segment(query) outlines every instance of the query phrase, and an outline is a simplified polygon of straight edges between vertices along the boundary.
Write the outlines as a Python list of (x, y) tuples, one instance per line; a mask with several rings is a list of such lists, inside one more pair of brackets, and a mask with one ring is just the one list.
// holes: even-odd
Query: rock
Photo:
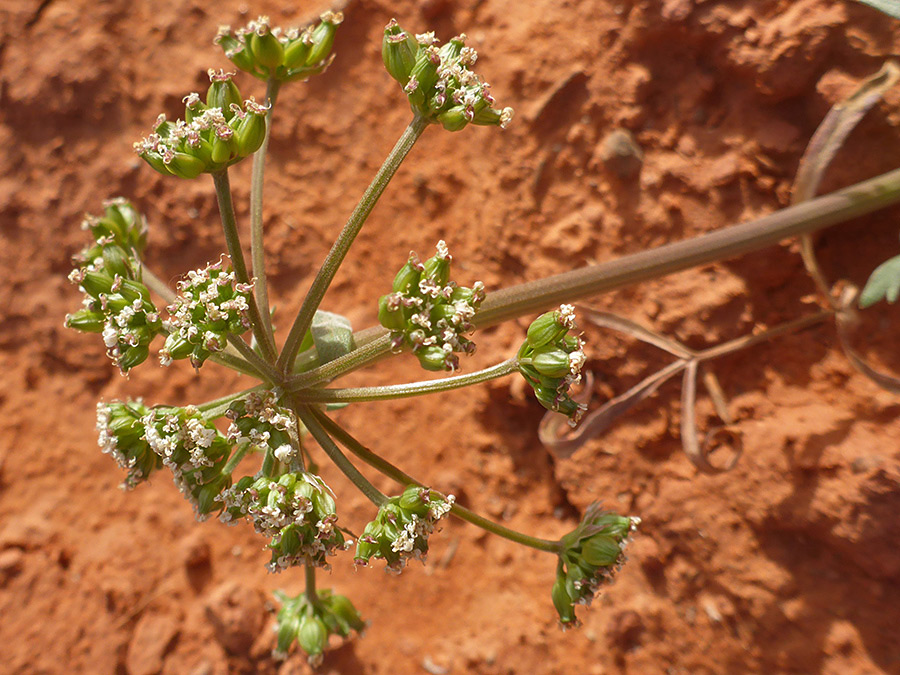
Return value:
[(216, 639), (228, 653), (235, 655), (247, 655), (264, 625), (266, 613), (264, 599), (258, 591), (233, 582), (225, 582), (213, 591), (206, 605), (206, 614), (215, 631)]
[(620, 128), (612, 131), (602, 139), (599, 149), (599, 157), (606, 167), (622, 179), (634, 178), (640, 171), (643, 161), (643, 151), (633, 136), (628, 130)]
[(148, 612), (143, 615), (138, 622), (129, 644), (126, 659), (126, 664), (129, 675), (155, 675), (162, 671), (164, 659), (180, 632), (180, 620), (171, 614), (155, 613)]

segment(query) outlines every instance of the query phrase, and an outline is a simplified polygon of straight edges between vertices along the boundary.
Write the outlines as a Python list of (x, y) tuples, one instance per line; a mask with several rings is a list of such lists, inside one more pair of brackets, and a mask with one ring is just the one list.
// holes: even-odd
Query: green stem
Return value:
[(273, 365), (264, 360), (242, 339), (238, 336), (233, 334), (227, 334), (228, 343), (235, 348), (248, 363), (259, 372), (260, 378), (265, 380), (267, 384), (271, 385), (282, 382), (282, 378), (280, 372), (275, 369)]
[[(304, 402), (356, 402), (389, 400), (416, 396), (450, 390), (485, 382), (505, 376), (517, 370), (517, 359), (513, 358), (489, 368), (458, 376), (396, 385), (335, 389), (309, 389), (298, 391), (295, 395), (296, 400)], [(290, 391), (290, 385), (285, 388)]]
[[(523, 316), (549, 310), (563, 302), (572, 301), (666, 275), (695, 266), (726, 259), (765, 248), (787, 238), (819, 230), (900, 202), (900, 168), (838, 191), (778, 211), (751, 222), (736, 225), (688, 240), (673, 243), (613, 260), (488, 293), (487, 298), (473, 320), (476, 326), (482, 328)], [(321, 367), (287, 379), (291, 388), (312, 387), (374, 362), (390, 353), (388, 330), (382, 329), (380, 337)], [(364, 331), (370, 334), (379, 329), (372, 327)]]
[[(244, 284), (249, 284), (250, 280), (241, 245), (237, 228), (227, 169), (212, 174), (213, 178), (224, 232), (227, 246), (237, 281)], [(262, 320), (255, 296), (251, 295), (248, 300), (249, 310), (249, 316), (256, 341), (262, 350), (263, 356), (267, 361), (274, 362), (275, 358), (274, 348), (267, 342), (263, 328)]]
[(305, 567), (305, 577), (306, 587), (305, 592), (307, 600), (311, 606), (318, 606), (320, 602), (316, 589), (316, 568), (308, 563)]
[(147, 266), (141, 263), (141, 278), (144, 284), (163, 299), (165, 303), (170, 304), (176, 299), (176, 293), (168, 285), (151, 270)]
[(237, 467), (252, 447), (252, 444), (248, 442), (237, 448), (237, 449), (231, 456), (222, 470), (221, 474), (231, 474)]
[(216, 399), (205, 402), (196, 406), (204, 415), (207, 420), (211, 420), (221, 416), (226, 412), (232, 403), (247, 396), (252, 393), (265, 390), (267, 386), (260, 384), (242, 391)]
[[(411, 484), (422, 486), (425, 485), (364, 446), (344, 429), (320, 411), (313, 410), (316, 419), (330, 435), (334, 437), (351, 452), (377, 470), (405, 487)], [(494, 534), (523, 545), (543, 551), (559, 554), (560, 546), (558, 542), (537, 538), (511, 529), (487, 519), (455, 503), (450, 512), (457, 517)]]
[(242, 358), (231, 353), (221, 352), (210, 355), (208, 360), (222, 365), (245, 375), (261, 380), (265, 379), (264, 375)]
[(266, 115), (266, 129), (262, 144), (253, 156), (250, 196), (251, 257), (252, 269), (256, 280), (254, 289), (257, 305), (260, 311), (265, 338), (273, 353), (275, 352), (275, 342), (268, 297), (264, 245), (263, 218), (263, 193), (265, 164), (271, 129), (273, 111), (280, 87), (280, 80), (268, 79), (266, 96), (269, 109)]
[(368, 481), (341, 451), (327, 433), (311, 408), (305, 405), (294, 405), (294, 411), (316, 440), (320, 447), (356, 487), (377, 506), (383, 505), (388, 498)]
[(328, 254), (312, 284), (308, 293), (295, 319), (277, 363), (277, 367), (284, 373), (290, 373), (299, 348), (311, 324), (312, 319), (338, 269), (363, 225), (389, 182), (413, 146), (428, 124), (427, 120), (417, 115), (408, 126), (390, 153), (358, 203)]

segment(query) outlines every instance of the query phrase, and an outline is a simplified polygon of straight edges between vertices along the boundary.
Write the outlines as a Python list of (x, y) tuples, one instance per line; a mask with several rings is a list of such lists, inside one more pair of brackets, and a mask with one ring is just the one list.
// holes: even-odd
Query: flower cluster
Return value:
[(211, 512), (222, 508), (222, 493), (231, 483), (231, 477), (227, 464), (231, 451), (231, 444), (222, 436), (211, 422), (207, 421), (195, 406), (181, 408), (156, 407), (149, 410), (141, 419), (144, 430), (144, 438), (153, 452), (161, 458), (162, 463), (172, 471), (175, 484), (193, 506), (199, 520), (205, 520)]
[(380, 298), (378, 318), (382, 325), (392, 331), (392, 349), (399, 350), (404, 343), (410, 346), (424, 368), (431, 371), (457, 369), (459, 361), (456, 352), (473, 353), (476, 345), (463, 335), (474, 330), (472, 319), (485, 296), (484, 285), (477, 281), (472, 288), (461, 287), (449, 280), (451, 257), (444, 240), (437, 243), (437, 254), (423, 264), (415, 253), (411, 252), (408, 261), (396, 276), (393, 285), (393, 292)]
[(168, 122), (164, 113), (158, 117), (151, 133), (133, 146), (137, 154), (161, 174), (193, 179), (200, 174), (218, 172), (256, 151), (264, 140), (268, 107), (257, 103), (253, 97), (242, 102), (239, 90), (231, 79), (233, 74), (209, 69), (211, 83), (204, 104), (196, 92), (185, 97), (185, 119)]
[(615, 574), (625, 561), (624, 550), (632, 534), (640, 522), (639, 518), (622, 516), (601, 510), (599, 504), (592, 504), (587, 510), (584, 517), (578, 527), (560, 540), (561, 548), (556, 579), (551, 594), (562, 628), (575, 627), (578, 623), (574, 608), (576, 604), (588, 606), (601, 587), (611, 582)]
[(270, 27), (268, 16), (262, 16), (233, 32), (229, 26), (221, 26), (215, 41), (224, 49), (225, 55), (236, 66), (262, 80), (274, 79), (283, 82), (307, 78), (323, 72), (334, 58), (331, 52), (337, 27), (343, 20), (342, 12), (327, 11), (321, 15), (319, 24), (301, 29), (291, 28), (285, 31), (278, 27)]
[(345, 539), (342, 532), (336, 525), (338, 519), (332, 490), (316, 475), (301, 470), (284, 474), (277, 478), (261, 475), (244, 477), (223, 494), (225, 510), (220, 517), (224, 522), (231, 522), (246, 516), (251, 520), (256, 531), (270, 538), (271, 560), (267, 567), (271, 572), (279, 572), (293, 565), (309, 565), (328, 568), (327, 557), (353, 544)]
[(574, 309), (571, 305), (562, 305), (559, 310), (546, 313), (537, 318), (528, 328), (526, 340), (518, 352), (518, 369), (532, 387), (539, 402), (547, 409), (570, 417), (570, 423), (575, 425), (587, 407), (574, 401), (569, 394), (570, 386), (579, 382), (581, 370), (584, 364), (583, 340), (568, 333), (576, 329)]
[(279, 462), (291, 471), (299, 468), (298, 460), (299, 438), (295, 416), (289, 409), (278, 406), (274, 393), (268, 392), (252, 393), (232, 404), (225, 415), (232, 421), (227, 433), (228, 440), (238, 446), (248, 445), (255, 450), (265, 451), (265, 458), (262, 472), (269, 476), (278, 474), (275, 463)]
[(122, 489), (132, 489), (139, 483), (148, 479), (152, 472), (162, 467), (162, 458), (151, 449), (144, 436), (144, 427), (142, 420), (150, 410), (139, 400), (126, 403), (117, 401), (107, 404), (100, 401), (97, 405), (97, 418), (98, 444), (104, 453), (113, 457), (119, 466), (127, 471), (127, 476), (121, 485)]
[(110, 358), (125, 373), (148, 358), (150, 342), (163, 328), (159, 313), (150, 298), (148, 289), (142, 281), (142, 269), (139, 257), (146, 242), (146, 225), (143, 218), (130, 203), (121, 198), (106, 203), (104, 217), (87, 216), (81, 227), (91, 230), (96, 242), (73, 259), (77, 267), (70, 273), (69, 280), (77, 284), (85, 296), (82, 309), (66, 317), (66, 326), (85, 332), (100, 333)]
[(371, 558), (383, 558), (387, 564), (386, 571), (397, 574), (401, 572), (409, 558), (415, 558), (423, 561), (428, 551), (428, 537), (434, 531), (436, 523), (450, 511), (455, 500), (453, 495), (444, 496), (439, 492), (411, 484), (401, 495), (389, 499), (381, 506), (375, 519), (367, 524), (358, 541), (355, 561), (357, 565), (366, 566)]
[(451, 131), (462, 130), (467, 124), (507, 126), (513, 115), (512, 108), (495, 109), (489, 85), (470, 69), (476, 61), (477, 53), (473, 48), (465, 46), (466, 36), (462, 33), (440, 48), (433, 32), (411, 35), (404, 31), (393, 18), (385, 28), (382, 45), (382, 57), (389, 74), (402, 86), (414, 111), (419, 115), (433, 122), (438, 122)]
[(224, 256), (217, 262), (199, 270), (189, 272), (177, 285), (179, 295), (167, 309), (170, 316), (163, 324), (169, 333), (160, 355), (162, 365), (168, 365), (174, 360), (190, 357), (193, 365), (198, 368), (212, 353), (224, 349), (228, 334), (241, 335), (251, 327), (249, 316), (249, 303), (253, 285), (238, 283), (230, 266), (226, 267), (224, 262), (229, 259)]
[(319, 589), (317, 593), (318, 602), (311, 602), (305, 593), (292, 598), (277, 590), (274, 595), (282, 604), (282, 608), (278, 611), (276, 629), (278, 634), (277, 645), (272, 655), (278, 659), (286, 658), (292, 644), (296, 640), (301, 648), (307, 653), (310, 665), (315, 667), (321, 663), (323, 651), (330, 635), (349, 636), (352, 630), (361, 633), (367, 626), (350, 600), (344, 596), (334, 593), (329, 589)]

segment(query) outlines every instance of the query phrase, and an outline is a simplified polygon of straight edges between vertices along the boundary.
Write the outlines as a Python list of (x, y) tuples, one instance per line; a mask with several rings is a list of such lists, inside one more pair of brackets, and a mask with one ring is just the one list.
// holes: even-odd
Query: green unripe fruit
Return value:
[(619, 540), (628, 535), (632, 528), (632, 523), (631, 519), (612, 513), (606, 513), (593, 520), (593, 524), (603, 528), (602, 533)]
[(112, 291), (113, 279), (109, 274), (101, 272), (87, 271), (80, 282), (81, 287), (92, 297), (97, 298), (102, 294), (108, 294)]
[(283, 654), (287, 654), (293, 642), (298, 636), (301, 622), (300, 616), (294, 613), (287, 613), (278, 617), (277, 651)]
[(607, 567), (615, 564), (621, 553), (621, 548), (619, 544), (613, 537), (601, 534), (593, 536), (582, 543), (582, 556), (584, 561), (592, 565)]
[(65, 325), (70, 328), (90, 333), (102, 333), (105, 321), (102, 313), (94, 312), (86, 308), (67, 315)]
[(382, 326), (390, 330), (400, 331), (406, 328), (407, 322), (401, 307), (399, 306), (392, 310), (389, 306), (389, 295), (384, 295), (379, 300), (378, 319)]
[(399, 502), (399, 506), (407, 512), (420, 516), (427, 514), (429, 506), (429, 491), (428, 489), (413, 485), (406, 488), (400, 497)]
[(302, 617), (297, 639), (300, 646), (304, 651), (311, 656), (321, 654), (324, 649), (328, 636), (328, 632), (324, 622), (317, 616), (313, 615)]
[(413, 37), (401, 29), (395, 20), (391, 20), (384, 32), (382, 44), (382, 56), (385, 67), (391, 76), (402, 85), (406, 85), (409, 80), (410, 74), (416, 61), (416, 54), (418, 50), (418, 45)]
[(178, 177), (186, 179), (191, 179), (195, 178), (206, 169), (206, 163), (193, 155), (182, 152), (175, 151), (170, 162), (164, 165), (168, 172)]
[(129, 347), (125, 349), (123, 355), (119, 360), (118, 364), (123, 373), (127, 372), (133, 368), (146, 360), (149, 355), (149, 350), (147, 346), (141, 345), (133, 347)]
[(564, 624), (577, 622), (574, 610), (573, 601), (566, 588), (566, 578), (563, 576), (558, 576), (552, 588), (551, 597), (555, 608), (558, 613), (560, 622)]
[(527, 331), (527, 340), (534, 348), (538, 348), (555, 341), (567, 332), (567, 329), (559, 323), (559, 311), (552, 311), (541, 315), (531, 323)]
[(398, 272), (393, 282), (392, 291), (400, 293), (406, 293), (412, 290), (413, 292), (417, 291), (422, 272), (420, 263), (416, 260), (415, 262), (407, 262)]
[(258, 33), (254, 32), (246, 36), (247, 44), (257, 64), (265, 68), (272, 70), (283, 64), (284, 57), (284, 48), (280, 42), (270, 31), (261, 36)]
[(209, 108), (220, 108), (227, 121), (230, 120), (234, 114), (230, 107), (233, 104), (240, 106), (242, 102), (241, 94), (237, 86), (230, 77), (221, 78), (217, 75), (213, 75), (214, 78), (207, 92), (206, 103)]
[(441, 371), (447, 369), (447, 353), (441, 347), (433, 346), (429, 346), (415, 352), (415, 354), (419, 360), (423, 368), (430, 371)]
[(447, 257), (435, 256), (425, 261), (424, 266), (423, 275), (441, 287), (445, 286), (449, 280), (450, 274), (450, 259)]
[(441, 113), (437, 116), (437, 120), (441, 123), (444, 128), (449, 131), (461, 131), (468, 123), (465, 113), (465, 108), (462, 106), (454, 106)]
[(244, 118), (239, 121), (235, 133), (238, 153), (240, 156), (245, 157), (257, 151), (262, 144), (265, 136), (266, 128), (266, 121), (265, 116), (252, 113), (247, 113)]
[(329, 56), (334, 42), (337, 26), (340, 21), (334, 22), (330, 20), (323, 19), (321, 23), (315, 28), (312, 34), (312, 48), (307, 58), (306, 62), (310, 65), (314, 65), (319, 63)]
[(567, 353), (560, 349), (556, 349), (548, 345), (536, 350), (532, 357), (532, 365), (542, 375), (553, 378), (561, 378), (568, 374), (570, 370), (569, 357)]
[(362, 620), (361, 616), (352, 603), (346, 596), (335, 594), (328, 601), (328, 605), (343, 627), (342, 633), (346, 636), (350, 629), (360, 632), (366, 627), (366, 623)]
[(305, 33), (288, 44), (284, 49), (284, 56), (283, 63), (284, 67), (290, 70), (297, 67), (302, 67), (308, 63), (310, 53), (313, 45)]

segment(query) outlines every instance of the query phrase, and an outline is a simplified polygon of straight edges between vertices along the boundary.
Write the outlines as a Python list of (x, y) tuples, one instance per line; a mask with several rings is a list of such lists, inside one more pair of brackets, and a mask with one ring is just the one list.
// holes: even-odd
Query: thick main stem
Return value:
[[(784, 209), (750, 222), (732, 226), (688, 240), (673, 243), (613, 260), (488, 293), (487, 298), (473, 320), (478, 327), (482, 328), (521, 316), (548, 310), (562, 303), (592, 296), (611, 290), (659, 277), (695, 266), (726, 259), (761, 249), (793, 236), (816, 231), (900, 202), (900, 168), (838, 191)], [(391, 352), (387, 329), (376, 338), (372, 329), (366, 329), (370, 341), (365, 345), (325, 365), (290, 379), (291, 385), (314, 386), (374, 362)]]
[(273, 354), (275, 353), (274, 333), (271, 319), (267, 288), (267, 280), (265, 264), (263, 221), (263, 193), (265, 164), (271, 129), (273, 111), (280, 87), (280, 79), (268, 79), (266, 96), (269, 109), (266, 115), (266, 127), (263, 142), (254, 155), (252, 169), (250, 195), (251, 259), (253, 273), (256, 279), (254, 290), (256, 301), (261, 315), (263, 331), (267, 342)]
[[(250, 284), (250, 279), (239, 237), (231, 194), (229, 178), (226, 169), (212, 174), (213, 178), (224, 232), (227, 246), (237, 281), (243, 284)], [(249, 299), (249, 316), (255, 338), (261, 349), (265, 359), (271, 362), (275, 360), (274, 351), (266, 341), (259, 309), (257, 305), (255, 296), (251, 295)]]
[[(315, 417), (327, 431), (327, 432), (358, 457), (377, 470), (405, 487), (412, 484), (422, 486), (423, 484), (364, 446), (345, 430), (319, 410), (312, 410)], [(559, 542), (542, 539), (516, 531), (489, 520), (458, 504), (454, 504), (450, 512), (457, 517), (492, 533), (525, 546), (552, 553), (559, 553), (560, 548)]]
[(416, 141), (427, 126), (428, 121), (417, 115), (404, 132), (363, 195), (331, 249), (317, 274), (303, 303), (295, 319), (277, 363), (277, 367), (286, 374), (292, 371), (293, 363), (303, 339), (311, 324), (312, 319), (338, 269), (363, 225), (389, 182)]
[[(417, 396), (455, 389), (485, 382), (505, 376), (516, 371), (517, 360), (513, 358), (489, 368), (459, 376), (394, 385), (336, 389), (307, 389), (296, 392), (294, 396), (296, 400), (306, 402), (358, 402), (388, 400)], [(290, 385), (285, 388), (290, 390)]]

